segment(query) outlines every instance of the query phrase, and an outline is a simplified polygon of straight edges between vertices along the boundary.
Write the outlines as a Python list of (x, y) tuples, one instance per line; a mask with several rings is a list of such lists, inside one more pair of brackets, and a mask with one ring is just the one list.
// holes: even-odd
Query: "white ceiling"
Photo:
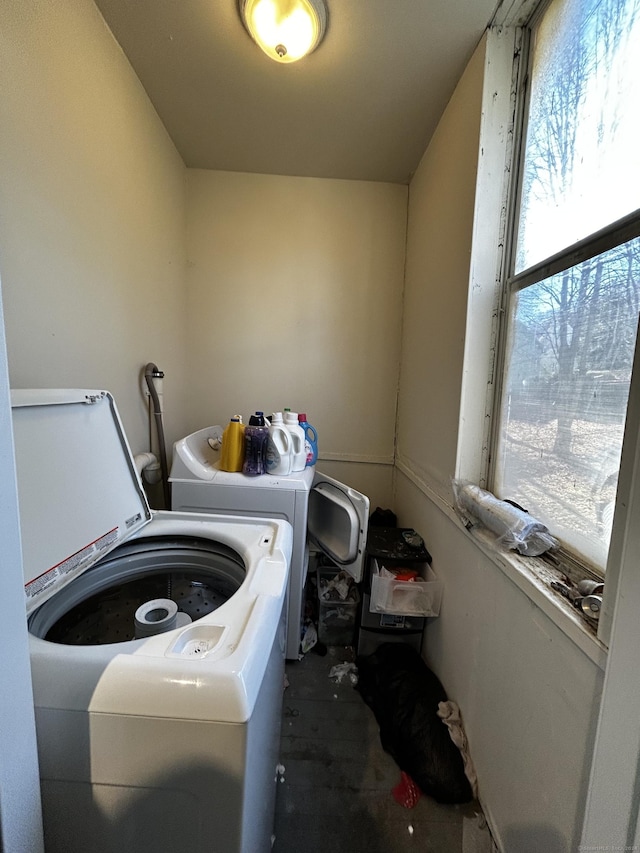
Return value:
[(95, 1), (142, 83), (187, 166), (196, 168), (407, 183), (414, 172), (457, 82), (494, 11), (496, 0), (327, 0), (329, 20), (324, 41), (312, 55), (292, 65), (279, 65), (264, 55), (245, 32), (233, 0), (98, 0)]

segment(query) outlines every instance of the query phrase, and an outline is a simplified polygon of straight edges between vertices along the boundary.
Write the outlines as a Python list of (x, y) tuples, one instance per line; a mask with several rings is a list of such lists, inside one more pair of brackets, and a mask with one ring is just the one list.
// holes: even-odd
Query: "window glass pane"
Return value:
[(534, 36), (529, 118), (524, 158), (522, 195), (515, 264), (517, 273), (630, 213), (640, 207), (640, 27), (640, 0), (557, 0), (548, 9)]
[(512, 300), (508, 362), (505, 369), (494, 490), (502, 498), (511, 498), (548, 526), (553, 533), (604, 570), (608, 548), (640, 305), (640, 237), (601, 255), (529, 287)]

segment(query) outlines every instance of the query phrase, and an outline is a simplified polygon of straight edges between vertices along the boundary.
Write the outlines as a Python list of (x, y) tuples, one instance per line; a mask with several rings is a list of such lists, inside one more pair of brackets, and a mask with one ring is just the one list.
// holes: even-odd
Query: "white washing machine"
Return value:
[(33, 683), (47, 853), (176, 853), (253, 853), (271, 850), (282, 701), (285, 633), (284, 614), (292, 536), (290, 525), (280, 520), (150, 511), (112, 397), (104, 391), (13, 391), (12, 407)]
[(222, 428), (216, 425), (202, 429), (174, 443), (170, 481), (172, 485), (172, 510), (238, 514), (244, 516), (265, 516), (289, 520), (293, 530), (292, 550), (287, 611), (287, 632), (286, 657), (293, 660), (298, 658), (300, 650), (300, 636), (304, 613), (304, 589), (308, 564), (308, 541), (323, 552), (341, 569), (347, 570), (358, 583), (363, 577), (369, 514), (369, 500), (367, 496), (311, 467), (287, 476), (264, 475), (255, 477), (219, 470), (219, 452), (210, 445), (217, 445), (222, 435)]

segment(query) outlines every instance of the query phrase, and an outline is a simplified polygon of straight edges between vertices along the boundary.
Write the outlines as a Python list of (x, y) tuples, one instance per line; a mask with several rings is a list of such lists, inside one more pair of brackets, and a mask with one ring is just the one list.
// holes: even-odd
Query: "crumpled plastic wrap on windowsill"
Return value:
[(453, 489), (456, 511), (467, 528), (480, 524), (496, 535), (496, 544), (510, 550), (515, 550), (525, 556), (538, 556), (551, 549), (558, 547), (558, 541), (549, 533), (548, 528), (524, 510), (508, 502), (499, 499), (489, 492), (471, 483), (459, 480), (453, 480)]

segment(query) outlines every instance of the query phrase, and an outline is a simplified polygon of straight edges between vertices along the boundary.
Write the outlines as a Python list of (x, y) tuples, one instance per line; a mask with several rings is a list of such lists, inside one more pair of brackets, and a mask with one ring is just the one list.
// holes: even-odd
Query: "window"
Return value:
[(513, 207), (505, 296), (504, 368), (493, 441), (491, 484), (496, 495), (516, 501), (547, 525), (568, 551), (599, 571), (605, 570), (609, 543), (640, 306), (640, 58), (640, 0), (553, 0), (536, 19), (530, 30), (528, 72), (524, 79), (518, 189)]

